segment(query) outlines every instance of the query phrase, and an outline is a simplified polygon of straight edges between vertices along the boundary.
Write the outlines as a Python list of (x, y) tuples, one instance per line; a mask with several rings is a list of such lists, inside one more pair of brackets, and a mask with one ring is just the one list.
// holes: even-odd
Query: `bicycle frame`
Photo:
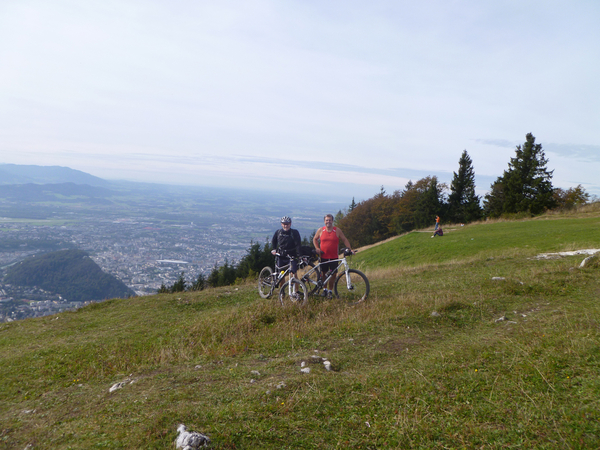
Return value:
[(281, 281), (284, 280), (287, 275), (291, 273), (291, 265), (289, 263), (285, 265), (280, 267), (275, 264), (276, 272), (273, 273), (273, 279), (271, 287), (270, 294), (271, 296), (275, 289), (276, 285), (277, 287)]
[[(274, 270), (271, 275), (271, 282), (268, 297), (270, 297), (273, 293), (279, 286), (281, 282), (285, 280), (286, 276), (291, 275), (291, 263), (286, 264), (282, 266), (278, 266), (275, 262)], [(302, 266), (302, 260), (298, 257), (299, 263), (299, 267)], [(279, 253), (274, 254), (279, 257), (283, 255)], [(292, 274), (289, 280), (295, 278)], [(292, 283), (289, 283), (290, 287), (292, 287)], [(292, 291), (289, 292), (292, 293)]]
[[(341, 258), (327, 261), (327, 263), (338, 262), (338, 263), (334, 271), (333, 271), (323, 280), (321, 279), (320, 272), (320, 267), (322, 263), (320, 262), (314, 267), (302, 276), (302, 280), (310, 283), (310, 277), (313, 273), (318, 271), (319, 275), (316, 288), (318, 290), (327, 285), (328, 282), (331, 278), (333, 276), (337, 277), (339, 275), (338, 271), (340, 267), (344, 266), (344, 271), (347, 275), (350, 268), (347, 258), (344, 256)], [(346, 276), (346, 280), (348, 289), (352, 288), (351, 285), (350, 277)]]

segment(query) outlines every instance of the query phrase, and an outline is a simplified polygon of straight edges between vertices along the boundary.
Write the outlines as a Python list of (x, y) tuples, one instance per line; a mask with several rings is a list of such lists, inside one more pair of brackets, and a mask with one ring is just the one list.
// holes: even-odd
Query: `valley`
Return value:
[[(322, 215), (344, 208), (344, 204), (317, 202), (297, 196), (198, 188), (122, 183), (95, 191), (87, 185), (83, 196), (75, 184), (70, 192), (53, 193), (50, 185), (44, 185), (44, 195), (17, 199), (6, 196), (0, 199), (0, 267), (5, 268), (32, 255), (63, 249), (84, 249), (102, 269), (118, 278), (139, 295), (155, 294), (161, 284), (173, 284), (183, 271), (188, 282), (196, 279), (199, 273), (208, 274), (213, 267), (239, 260), (253, 242), (267, 242), (278, 227), (281, 215), (290, 215), (303, 238), (309, 236), (322, 222)], [(0, 285), (0, 314), (13, 319), (56, 313), (66, 308), (54, 293), (30, 295), (18, 287)], [(36, 311), (29, 306), (30, 301), (46, 301), (44, 309)]]

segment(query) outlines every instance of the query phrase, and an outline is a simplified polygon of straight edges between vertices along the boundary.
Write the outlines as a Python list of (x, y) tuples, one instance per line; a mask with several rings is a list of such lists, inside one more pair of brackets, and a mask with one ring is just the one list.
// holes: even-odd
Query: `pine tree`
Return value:
[(199, 273), (198, 277), (195, 282), (191, 285), (190, 290), (193, 291), (201, 291), (205, 289), (207, 284), (207, 282), (206, 278), (203, 273)]
[[(516, 213), (527, 212), (531, 214), (538, 214), (555, 206), (554, 191), (551, 180), (554, 171), (548, 171), (546, 166), (548, 162), (541, 145), (535, 143), (535, 137), (528, 132), (524, 145), (516, 147), (516, 156), (512, 158), (508, 167), (492, 186), (492, 191), (486, 195), (486, 213), (495, 216), (505, 213)], [(502, 206), (501, 212), (498, 206), (500, 202)], [(502, 198), (497, 197), (501, 191)]]
[(178, 279), (173, 285), (170, 289), (171, 293), (180, 292), (182, 292), (186, 290), (186, 282), (184, 276), (184, 272), (181, 272), (181, 273)]
[(458, 222), (469, 222), (479, 219), (482, 213), (480, 203), (480, 199), (475, 193), (475, 175), (471, 159), (466, 150), (464, 150), (459, 161), (459, 168), (458, 173), (454, 172), (454, 176), (451, 185), (451, 192), (448, 199), (448, 212), (450, 221)]
[(504, 198), (503, 185), (501, 176), (491, 185), (491, 191), (485, 195), (484, 200), (484, 216), (493, 218), (501, 216), (503, 212)]
[(348, 210), (349, 208), (349, 212), (353, 211), (356, 207), (357, 206), (355, 202), (355, 198), (353, 196), (352, 200), (351, 205), (350, 203)]

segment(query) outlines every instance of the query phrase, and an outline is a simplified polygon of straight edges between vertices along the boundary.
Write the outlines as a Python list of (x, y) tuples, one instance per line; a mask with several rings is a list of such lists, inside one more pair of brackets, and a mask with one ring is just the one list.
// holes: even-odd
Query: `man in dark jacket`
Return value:
[[(276, 263), (278, 267), (284, 266), (290, 263), (290, 256), (294, 257), (298, 257), (300, 254), (301, 239), (300, 234), (297, 230), (291, 228), (291, 218), (287, 216), (281, 217), (281, 229), (277, 230), (273, 236), (272, 241), (272, 254), (280, 253)], [(298, 268), (298, 264), (296, 259), (291, 259), (291, 271), (295, 277)]]

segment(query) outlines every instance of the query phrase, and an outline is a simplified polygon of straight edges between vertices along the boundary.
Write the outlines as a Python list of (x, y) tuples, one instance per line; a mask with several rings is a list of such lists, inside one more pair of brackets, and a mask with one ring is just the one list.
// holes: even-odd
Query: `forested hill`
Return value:
[(58, 294), (68, 301), (79, 302), (129, 297), (136, 294), (124, 284), (113, 276), (104, 272), (89, 256), (86, 252), (79, 250), (62, 250), (38, 256), (31, 257), (11, 267), (7, 271), (4, 282), (17, 286), (36, 286), (53, 293)]

